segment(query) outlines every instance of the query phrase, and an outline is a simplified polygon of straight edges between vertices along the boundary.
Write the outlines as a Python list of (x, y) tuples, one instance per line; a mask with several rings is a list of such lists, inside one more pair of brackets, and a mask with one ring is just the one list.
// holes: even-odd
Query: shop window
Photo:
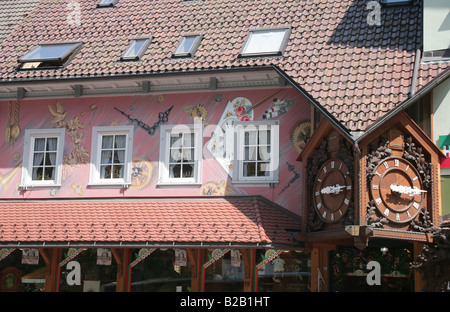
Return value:
[(159, 181), (159, 185), (170, 184), (201, 184), (202, 156), (202, 126), (197, 125), (169, 125), (161, 127), (160, 148)]
[[(409, 292), (413, 291), (413, 274), (410, 268), (410, 263), (414, 261), (413, 253), (411, 247), (401, 246), (398, 242), (396, 247), (391, 241), (391, 247), (386, 241), (387, 245), (379, 244), (380, 247), (367, 247), (362, 251), (356, 248), (348, 247), (339, 248), (336, 252), (331, 253), (330, 281), (331, 281), (330, 291), (362, 291), (369, 292), (373, 291), (390, 292)], [(380, 266), (380, 285), (369, 285), (367, 278), (368, 274), (372, 272), (372, 267), (368, 266), (368, 262), (376, 261)]]
[[(216, 261), (206, 267), (205, 266), (204, 285), (204, 292), (244, 292), (244, 264), (241, 258), (240, 252), (237, 250), (230, 250)], [(214, 253), (219, 250), (208, 250), (209, 258), (214, 257)]]
[(311, 267), (310, 257), (304, 253), (299, 251), (282, 251), (274, 258), (269, 261), (265, 261), (265, 259), (270, 259), (270, 255), (267, 254), (275, 251), (272, 250), (258, 250), (256, 254), (257, 264), (256, 262), (257, 272), (257, 292), (306, 292), (310, 291), (310, 277)]
[[(63, 249), (62, 252), (63, 257), (60, 263), (65, 263), (59, 270), (60, 275), (58, 289), (59, 292), (116, 292), (117, 264), (114, 257), (109, 249), (94, 249), (90, 248), (81, 250), (73, 248), (74, 249)], [(108, 251), (106, 256), (103, 251)], [(64, 260), (69, 259), (69, 261)]]
[(279, 126), (278, 122), (259, 122), (255, 123), (247, 122), (243, 123), (237, 122), (235, 127), (236, 135), (236, 143), (235, 164), (233, 164), (233, 182), (250, 183), (278, 183), (279, 147)]
[(22, 188), (35, 187), (51, 187), (60, 186), (61, 182), (63, 152), (65, 133), (65, 129), (47, 129), (31, 130), (27, 129), (25, 132), (23, 168), (22, 172), (21, 185)]
[(251, 30), (248, 35), (241, 51), (240, 54), (241, 57), (254, 56), (261, 56), (282, 55), (283, 52), (287, 44), (290, 33), (290, 28), (284, 27), (283, 28), (261, 29)]
[(71, 43), (62, 43), (40, 44), (22, 57), (18, 61), (21, 65), (21, 69), (47, 69), (58, 68), (64, 66), (73, 56), (77, 52), (81, 46), (81, 42), (75, 42)]
[[(130, 251), (131, 259), (131, 263), (138, 263), (131, 269), (131, 283), (128, 288), (132, 292), (188, 292), (191, 288), (191, 264), (184, 250), (164, 249), (157, 249), (153, 251), (145, 248), (141, 249), (133, 249)], [(178, 251), (185, 256), (180, 258)]]
[(129, 185), (131, 180), (131, 162), (133, 142), (133, 126), (123, 126), (121, 127), (93, 127), (92, 134), (92, 143), (90, 177), (89, 185), (120, 185), (125, 187)]
[[(36, 248), (32, 250), (24, 248), (25, 249), (13, 249), (11, 253), (7, 254), (3, 253), (4, 258), (0, 262), (0, 292), (10, 291), (19, 292), (45, 292), (46, 265), (44, 260)], [(32, 256), (27, 256), (31, 250)]]

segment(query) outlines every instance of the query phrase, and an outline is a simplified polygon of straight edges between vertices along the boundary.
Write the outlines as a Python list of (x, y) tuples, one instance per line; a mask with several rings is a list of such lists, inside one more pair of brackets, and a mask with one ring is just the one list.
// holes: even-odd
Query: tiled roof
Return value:
[(233, 198), (145, 199), (107, 200), (76, 200), (6, 201), (0, 202), (0, 246), (12, 242), (24, 245), (45, 243), (49, 245), (64, 242), (83, 244), (101, 243), (108, 244), (130, 243), (169, 244), (213, 244), (274, 245), (293, 245), (294, 241), (286, 229), (301, 231), (299, 219), (283, 209), (259, 197), (237, 197)]
[[(76, 10), (68, 10), (66, 1), (42, 0), (37, 10), (3, 43), (4, 56), (0, 56), (0, 77), (4, 79), (28, 79), (60, 77), (98, 77), (111, 75), (156, 73), (265, 66), (275, 65), (287, 74), (344, 125), (350, 130), (362, 130), (408, 98), (412, 79), (416, 49), (421, 47), (422, 26), (421, 0), (414, 0), (412, 6), (382, 9), (380, 26), (368, 24), (367, 17), (371, 11), (364, 0), (344, 0), (340, 1), (322, 0), (281, 0), (261, 1), (249, 0), (231, 1), (219, 0), (191, 1), (169, 0), (120, 0), (114, 8), (96, 9), (96, 0), (76, 0), (80, 7), (80, 22), (77, 26)], [(16, 71), (17, 59), (39, 43), (61, 42), (83, 41), (82, 48), (65, 68), (60, 70)], [(238, 54), (250, 29), (275, 27), (290, 26), (292, 30), (287, 47), (282, 57), (263, 57), (239, 58)], [(194, 58), (173, 59), (171, 56), (181, 36), (188, 33), (202, 33), (203, 39)], [(119, 62), (120, 57), (133, 37), (152, 36), (154, 40), (140, 62)]]
[(0, 43), (6, 38), (8, 34), (12, 32), (15, 27), (27, 16), (40, 0), (2, 0), (0, 4)]

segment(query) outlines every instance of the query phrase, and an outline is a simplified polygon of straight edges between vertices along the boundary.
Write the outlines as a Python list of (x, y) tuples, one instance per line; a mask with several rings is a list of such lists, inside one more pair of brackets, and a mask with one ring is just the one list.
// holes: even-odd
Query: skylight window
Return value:
[(282, 54), (287, 44), (290, 33), (290, 28), (274, 28), (272, 29), (259, 29), (250, 31), (247, 38), (241, 51), (240, 56), (259, 56), (280, 55)]
[(40, 44), (22, 57), (17, 61), (22, 64), (21, 68), (24, 69), (57, 68), (64, 65), (78, 50), (81, 45), (78, 41), (74, 43), (60, 43), (44, 44)]
[(411, 0), (383, 0), (383, 2), (382, 2), (384, 6), (396, 6), (407, 5), (411, 4)]
[(113, 7), (116, 3), (117, 5), (118, 0), (100, 0), (97, 5), (97, 7)]
[(122, 62), (123, 61), (135, 61), (140, 59), (148, 47), (151, 41), (151, 38), (137, 38), (132, 40), (130, 44), (124, 53), (121, 57)]
[(202, 36), (198, 34), (189, 34), (187, 35), (183, 35), (178, 45), (173, 54), (174, 57), (190, 57), (194, 55), (199, 45), (202, 38)]

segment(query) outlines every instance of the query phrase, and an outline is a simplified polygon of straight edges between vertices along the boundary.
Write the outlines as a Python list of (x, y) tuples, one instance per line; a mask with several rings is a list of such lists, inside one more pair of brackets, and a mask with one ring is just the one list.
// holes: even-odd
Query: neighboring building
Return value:
[[(384, 1), (382, 5), (360, 1), (146, 1), (142, 0), (62, 1), (43, 0), (1, 44), (0, 69), (0, 120), (5, 132), (0, 139), (0, 215), (0, 284), (3, 291), (35, 288), (51, 291), (327, 291), (364, 289), (371, 290), (420, 291), (424, 285), (419, 274), (410, 274), (408, 265), (430, 239), (431, 229), (441, 221), (441, 189), (439, 165), (445, 161), (435, 137), (446, 129), (438, 129), (438, 110), (445, 110), (448, 92), (448, 59), (435, 52), (431, 61), (426, 54), (442, 48), (421, 35), (442, 30), (434, 25), (422, 27), (422, 9), (427, 18), (427, 2), (418, 1)], [(381, 286), (367, 286), (367, 258), (382, 262), (384, 280)], [(385, 168), (383, 181), (377, 168)]]

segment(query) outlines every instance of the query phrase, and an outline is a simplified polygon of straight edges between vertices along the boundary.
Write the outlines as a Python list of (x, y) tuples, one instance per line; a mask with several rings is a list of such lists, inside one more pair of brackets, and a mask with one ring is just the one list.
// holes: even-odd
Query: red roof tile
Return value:
[(31, 244), (57, 244), (62, 242), (88, 245), (93, 243), (102, 244), (136, 243), (163, 244), (214, 244), (271, 245), (291, 246), (295, 242), (285, 229), (300, 231), (301, 225), (299, 219), (283, 209), (259, 197), (236, 198), (180, 199), (175, 198), (167, 199), (88, 200), (0, 201), (0, 246), (10, 243)]
[[(96, 9), (96, 0), (77, 0), (81, 8), (80, 25), (71, 25), (66, 21), (72, 12), (67, 11), (67, 1), (42, 0), (37, 9), (2, 43), (0, 59), (0, 79), (25, 79), (73, 77), (99, 77), (111, 75), (159, 73), (226, 68), (247, 68), (253, 66), (276, 65), (288, 75), (350, 130), (365, 130), (368, 126), (407, 99), (410, 93), (416, 50), (422, 46), (422, 9), (420, 0), (414, 0), (413, 5), (382, 10), (382, 26), (370, 26), (367, 21), (369, 11), (365, 0), (344, 0), (340, 1), (322, 0), (310, 1), (304, 0), (238, 1), (120, 0), (114, 8)], [(40, 42), (83, 41), (83, 47), (65, 68), (58, 70), (16, 71), (17, 59)], [(291, 26), (292, 30), (287, 47), (282, 57), (239, 58), (238, 54), (250, 29), (274, 27)], [(171, 59), (171, 55), (181, 36), (187, 33), (202, 33), (203, 39), (194, 58)], [(152, 36), (154, 40), (140, 62), (119, 62), (120, 57), (133, 37)], [(438, 65), (421, 71), (423, 77), (419, 77), (419, 87), (437, 75), (444, 65)], [(372, 112), (366, 112), (369, 104)]]

